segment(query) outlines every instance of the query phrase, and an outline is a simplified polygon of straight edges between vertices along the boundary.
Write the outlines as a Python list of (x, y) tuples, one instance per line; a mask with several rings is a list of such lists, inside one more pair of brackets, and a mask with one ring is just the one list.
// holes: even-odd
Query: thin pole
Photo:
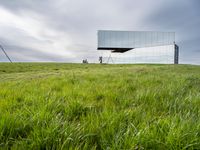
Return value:
[(111, 53), (108, 58), (107, 63), (108, 64), (110, 59)]
[(12, 61), (5, 51), (2, 45), (0, 45), (0, 49), (1, 48), (3, 52), (11, 63), (12, 63)]

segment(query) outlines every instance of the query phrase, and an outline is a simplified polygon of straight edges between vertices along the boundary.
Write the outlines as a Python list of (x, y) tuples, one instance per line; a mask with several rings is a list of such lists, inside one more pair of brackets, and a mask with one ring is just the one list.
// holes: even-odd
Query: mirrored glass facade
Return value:
[(105, 51), (107, 50), (101, 51), (100, 50), (100, 55), (101, 55), (103, 59), (103, 63), (114, 64), (126, 64), (139, 63), (162, 64), (173, 64), (174, 62), (174, 45), (168, 45), (166, 46), (149, 47), (143, 48), (138, 48), (130, 50), (124, 53), (113, 53), (110, 51)]
[(148, 47), (158, 46), (167, 45), (171, 45), (175, 43), (175, 33), (173, 32), (165, 32), (145, 31), (115, 31), (103, 30), (99, 30), (98, 33), (98, 48), (99, 50), (121, 48), (127, 48), (131, 49), (135, 48)]

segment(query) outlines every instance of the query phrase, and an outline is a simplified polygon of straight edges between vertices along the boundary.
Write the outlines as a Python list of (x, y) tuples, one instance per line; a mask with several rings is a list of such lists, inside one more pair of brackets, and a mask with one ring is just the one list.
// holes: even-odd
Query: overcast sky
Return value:
[[(99, 54), (96, 49), (97, 45), (97, 30), (102, 29), (110, 30), (157, 31), (172, 31), (176, 32), (176, 41), (180, 48), (180, 63), (200, 64), (200, 0), (0, 0), (0, 42), (14, 61), (54, 61), (79, 62), (86, 57), (91, 62), (97, 62)], [(2, 52), (0, 52), (0, 61), (7, 61)]]

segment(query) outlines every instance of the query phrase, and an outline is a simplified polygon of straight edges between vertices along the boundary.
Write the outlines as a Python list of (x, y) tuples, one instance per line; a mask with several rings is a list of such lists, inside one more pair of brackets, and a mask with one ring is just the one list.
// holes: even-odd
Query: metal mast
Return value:
[(3, 52), (11, 63), (12, 63), (12, 61), (8, 55), (5, 51), (2, 45), (0, 45), (0, 47)]

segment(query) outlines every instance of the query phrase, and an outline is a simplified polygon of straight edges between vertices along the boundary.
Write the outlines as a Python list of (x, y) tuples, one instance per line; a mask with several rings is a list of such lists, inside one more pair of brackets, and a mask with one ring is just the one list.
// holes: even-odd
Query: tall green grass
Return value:
[(189, 65), (121, 65), (69, 64), (47, 63), (0, 63), (0, 149), (200, 149), (200, 67)]

